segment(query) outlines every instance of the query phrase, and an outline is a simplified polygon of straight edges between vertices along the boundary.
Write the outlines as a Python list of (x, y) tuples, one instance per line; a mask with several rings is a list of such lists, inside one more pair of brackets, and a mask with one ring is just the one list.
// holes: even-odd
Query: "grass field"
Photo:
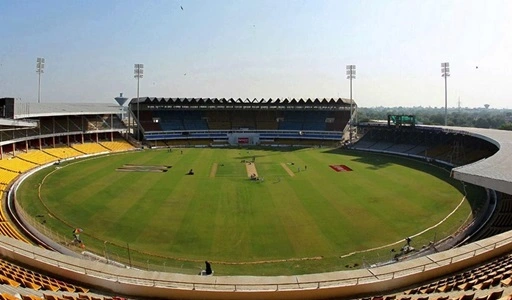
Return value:
[[(73, 161), (41, 171), (25, 181), (18, 193), (18, 200), (30, 214), (45, 216), (45, 225), (70, 237), (72, 229), (78, 227), (83, 229), (82, 239), (90, 251), (108, 255), (125, 262), (128, 246), (134, 264), (163, 264), (167, 270), (194, 273), (205, 259), (212, 260), (216, 274), (238, 274), (271, 275), (332, 271), (359, 265), (373, 255), (384, 261), (392, 257), (389, 249), (401, 249), (404, 237), (415, 235), (442, 220), (458, 206), (462, 199), (461, 184), (449, 179), (447, 171), (419, 162), (396, 157), (328, 149), (180, 149), (170, 152), (163, 150), (149, 150)], [(467, 200), (453, 215), (437, 227), (413, 239), (413, 246), (419, 248), (432, 240), (449, 235), (465, 222), (471, 214), (471, 204)], [(172, 166), (167, 172), (123, 172), (115, 170), (126, 164)], [(249, 180), (245, 162), (253, 160), (260, 180)], [(384, 247), (372, 253), (356, 254), (341, 260), (340, 256), (375, 247)], [(345, 165), (353, 171), (337, 172), (328, 165)], [(195, 175), (186, 175), (191, 168)], [(39, 198), (37, 188), (42, 182)]]

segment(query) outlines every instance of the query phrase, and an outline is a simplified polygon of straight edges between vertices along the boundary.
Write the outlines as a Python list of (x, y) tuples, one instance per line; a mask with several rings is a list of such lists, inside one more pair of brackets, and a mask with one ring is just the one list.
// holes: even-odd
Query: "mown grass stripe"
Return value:
[[(172, 151), (149, 150), (79, 162), (75, 165), (62, 164), (62, 168), (50, 176), (42, 188), (44, 201), (51, 204), (50, 210), (73, 225), (84, 227), (85, 233), (93, 235), (99, 242), (97, 247), (101, 253), (103, 240), (120, 245), (128, 243), (132, 249), (167, 256), (200, 261), (204, 259), (235, 262), (323, 256), (325, 261), (304, 268), (311, 270), (338, 264), (331, 259), (348, 252), (377, 246), (389, 240), (393, 242), (432, 224), (432, 220), (442, 218), (460, 199), (460, 192), (453, 188), (457, 183), (443, 181), (439, 170), (413, 162), (407, 162), (391, 157), (327, 149), (281, 149), (268, 151), (249, 149), (203, 149)], [(165, 173), (115, 172), (116, 167), (125, 163), (173, 166)], [(266, 180), (257, 182), (247, 179), (244, 161), (255, 158), (259, 176)], [(343, 164), (353, 168), (352, 172), (333, 172), (329, 164)], [(289, 177), (281, 166), (282, 162), (293, 163), (295, 177)], [(30, 190), (41, 178), (37, 175), (25, 182)], [(213, 162), (219, 164), (215, 178), (209, 178)], [(457, 213), (451, 226), (459, 224), (464, 213)], [(469, 204), (462, 209), (466, 214), (470, 212)], [(88, 240), (87, 244), (94, 249), (94, 240)], [(195, 176), (185, 175), (192, 168)], [(29, 207), (37, 214), (42, 209)], [(30, 197), (30, 193), (24, 191), (19, 194)], [(58, 226), (52, 219), (46, 224)], [(63, 234), (70, 234), (63, 225)], [(283, 270), (284, 264), (275, 269)]]

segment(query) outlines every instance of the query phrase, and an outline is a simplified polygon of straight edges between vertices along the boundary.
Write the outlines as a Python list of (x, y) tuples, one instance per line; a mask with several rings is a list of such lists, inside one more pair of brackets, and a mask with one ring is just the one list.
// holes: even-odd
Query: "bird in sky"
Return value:
[(184, 10), (182, 6), (180, 6), (181, 10)]

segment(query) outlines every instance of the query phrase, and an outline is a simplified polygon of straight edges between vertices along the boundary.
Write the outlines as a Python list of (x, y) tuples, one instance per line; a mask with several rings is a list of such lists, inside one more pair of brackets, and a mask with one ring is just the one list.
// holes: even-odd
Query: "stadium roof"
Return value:
[(35, 121), (14, 120), (12, 119), (0, 118), (0, 130), (4, 130), (8, 129), (10, 130), (20, 128), (30, 128), (37, 127), (38, 123)]
[(14, 108), (14, 119), (18, 119), (53, 116), (80, 115), (103, 114), (120, 114), (120, 106), (115, 104), (95, 103), (15, 103)]
[(508, 194), (512, 194), (512, 173), (511, 169), (512, 163), (512, 131), (508, 131), (492, 129), (469, 128), (461, 127), (442, 127), (445, 131), (468, 134), (488, 141), (498, 146), (499, 150), (492, 156), (468, 165), (461, 166), (453, 169), (452, 174), (455, 179), (492, 189)]
[[(175, 104), (181, 103), (192, 104), (235, 104), (268, 104), (266, 105), (288, 104), (339, 104), (350, 105), (351, 100), (344, 98), (330, 99), (324, 98), (321, 99), (317, 98), (313, 99), (309, 98), (305, 99), (302, 98), (298, 99), (294, 98), (290, 99), (286, 98), (280, 99), (281, 98), (273, 99), (272, 98), (266, 99), (245, 99), (237, 98), (239, 99), (228, 98), (230, 99), (222, 98), (169, 98), (147, 97), (132, 98), (131, 103), (137, 103), (138, 98), (140, 103), (148, 103), (146, 102), (155, 103), (153, 102)], [(352, 100), (354, 106), (356, 102)]]

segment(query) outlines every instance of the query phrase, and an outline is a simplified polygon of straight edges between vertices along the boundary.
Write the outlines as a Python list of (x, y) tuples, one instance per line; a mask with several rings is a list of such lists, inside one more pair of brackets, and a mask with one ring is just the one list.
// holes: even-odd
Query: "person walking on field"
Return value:
[(76, 241), (80, 242), (80, 237), (79, 239), (80, 234), (83, 230), (80, 228), (75, 228), (77, 229), (73, 230), (73, 233), (74, 241)]

